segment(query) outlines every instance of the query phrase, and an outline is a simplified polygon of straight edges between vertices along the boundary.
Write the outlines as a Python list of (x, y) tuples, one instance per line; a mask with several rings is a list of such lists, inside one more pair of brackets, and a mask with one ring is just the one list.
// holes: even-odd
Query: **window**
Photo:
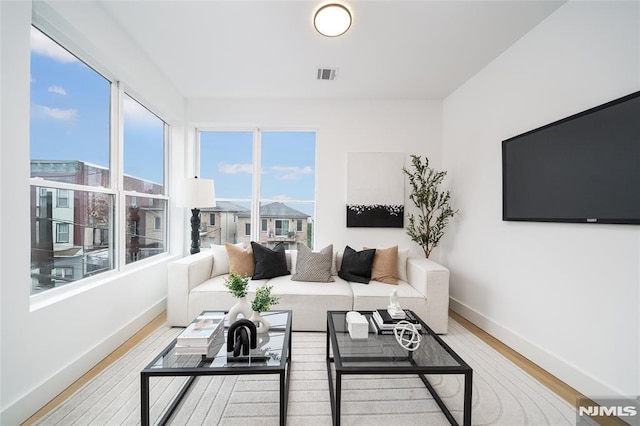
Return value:
[[(122, 87), (106, 78), (51, 39), (36, 27), (31, 28), (30, 150), (32, 226), (31, 239), (31, 294), (36, 294), (55, 287), (121, 267), (135, 257), (136, 260), (166, 251), (165, 230), (157, 226), (166, 223), (165, 166), (164, 150), (168, 125), (123, 92)], [(111, 105), (121, 100), (124, 106), (122, 122), (111, 116)], [(111, 159), (117, 158), (118, 137), (122, 133), (123, 163), (111, 164)], [(124, 228), (127, 238), (116, 247), (116, 230)], [(139, 220), (131, 220), (129, 214), (131, 207), (138, 209)], [(138, 197), (145, 197), (145, 207), (136, 207)], [(131, 248), (132, 237), (138, 245)], [(123, 170), (117, 177), (113, 170)]]
[(57, 192), (57, 197), (56, 204), (58, 208), (68, 208), (69, 206), (69, 191), (64, 189), (58, 189)]
[(213, 227), (214, 225), (215, 227), (215, 214), (213, 213), (212, 212), (209, 216), (209, 226)]
[(289, 229), (289, 221), (288, 219), (286, 220), (275, 220), (275, 235), (278, 236), (283, 236), (288, 235)]
[(127, 264), (166, 252), (166, 234), (161, 224), (166, 223), (167, 207), (167, 198), (163, 196), (165, 192), (164, 176), (165, 166), (165, 138), (167, 125), (163, 121), (128, 94), (123, 93), (123, 187), (126, 198), (124, 209), (125, 220), (129, 222), (129, 232), (125, 239), (125, 263)]
[(72, 267), (57, 267), (53, 269), (52, 270), (51, 274), (57, 279), (65, 279), (65, 278), (70, 280), (73, 279), (74, 272), (74, 268)]
[[(149, 206), (147, 202), (136, 205), (131, 203), (133, 197), (127, 196), (125, 204), (127, 231), (125, 238), (125, 245), (126, 251), (125, 260), (126, 264), (144, 259), (162, 253), (166, 251), (165, 244), (166, 240), (165, 231), (161, 226), (162, 220), (165, 216), (166, 208), (166, 200), (151, 198), (153, 205)], [(141, 197), (137, 197), (138, 201)]]
[[(294, 248), (299, 241), (312, 248), (315, 205), (315, 132), (285, 131), (264, 131), (255, 129), (250, 131), (216, 131), (198, 130), (200, 177), (215, 179), (217, 204), (234, 217), (234, 221), (220, 221), (222, 232), (218, 243), (232, 242), (232, 235), (244, 235), (241, 241), (247, 243), (251, 240), (270, 246), (279, 241), (285, 241)], [(227, 223), (229, 228), (245, 226), (244, 230), (224, 229)], [(256, 235), (248, 235), (253, 223)]]
[(67, 223), (57, 223), (56, 226), (56, 242), (59, 243), (68, 243), (69, 241), (69, 224)]

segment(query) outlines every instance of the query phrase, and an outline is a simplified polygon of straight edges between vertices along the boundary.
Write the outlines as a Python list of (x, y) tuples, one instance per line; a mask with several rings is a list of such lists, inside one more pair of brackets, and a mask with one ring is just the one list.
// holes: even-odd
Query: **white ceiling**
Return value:
[[(320, 98), (343, 99), (442, 99), (485, 66), (560, 6), (564, 1), (485, 1), (481, 0), (463, 1), (398, 0), (376, 1), (352, 0), (347, 3), (355, 19), (348, 33), (338, 38), (326, 38), (315, 32), (312, 23), (313, 12), (324, 2), (305, 0), (274, 1), (270, 0), (221, 0), (205, 1), (177, 0), (115, 1), (101, 0), (105, 9), (187, 98)], [(335, 81), (316, 81), (316, 67), (337, 67), (338, 72)]]

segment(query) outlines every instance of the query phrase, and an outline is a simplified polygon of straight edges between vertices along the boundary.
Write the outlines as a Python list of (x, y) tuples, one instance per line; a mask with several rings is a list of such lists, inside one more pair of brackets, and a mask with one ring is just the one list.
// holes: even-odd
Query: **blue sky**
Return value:
[[(280, 200), (315, 200), (315, 132), (261, 132), (261, 198)], [(214, 179), (216, 189), (216, 197), (251, 199), (253, 152), (253, 132), (200, 132), (200, 167), (201, 177)]]
[[(32, 160), (79, 160), (98, 166), (109, 167), (109, 144), (110, 82), (83, 63), (36, 29), (32, 29), (31, 54), (31, 99), (30, 148)], [(163, 144), (164, 130), (162, 121), (131, 98), (126, 95), (123, 103), (124, 115), (124, 173), (163, 184)]]

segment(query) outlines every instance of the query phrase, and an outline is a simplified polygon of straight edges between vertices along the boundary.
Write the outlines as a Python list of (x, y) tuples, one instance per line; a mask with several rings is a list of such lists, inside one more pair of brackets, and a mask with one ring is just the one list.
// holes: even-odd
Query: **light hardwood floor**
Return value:
[[(574, 406), (582, 395), (571, 387), (481, 329), (455, 312), (449, 311), (450, 317), (465, 327), (497, 351), (551, 390)], [(33, 424), (66, 399), (90, 380), (96, 376), (123, 355), (166, 322), (166, 311), (143, 328), (79, 379), (61, 393), (21, 425), (26, 426)]]

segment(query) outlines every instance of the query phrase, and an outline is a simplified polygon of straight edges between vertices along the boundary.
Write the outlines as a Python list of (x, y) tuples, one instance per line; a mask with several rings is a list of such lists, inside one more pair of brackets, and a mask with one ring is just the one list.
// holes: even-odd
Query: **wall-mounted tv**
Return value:
[(503, 221), (562, 222), (624, 224), (640, 224), (640, 92), (636, 92), (506, 140), (502, 141), (503, 195)]

